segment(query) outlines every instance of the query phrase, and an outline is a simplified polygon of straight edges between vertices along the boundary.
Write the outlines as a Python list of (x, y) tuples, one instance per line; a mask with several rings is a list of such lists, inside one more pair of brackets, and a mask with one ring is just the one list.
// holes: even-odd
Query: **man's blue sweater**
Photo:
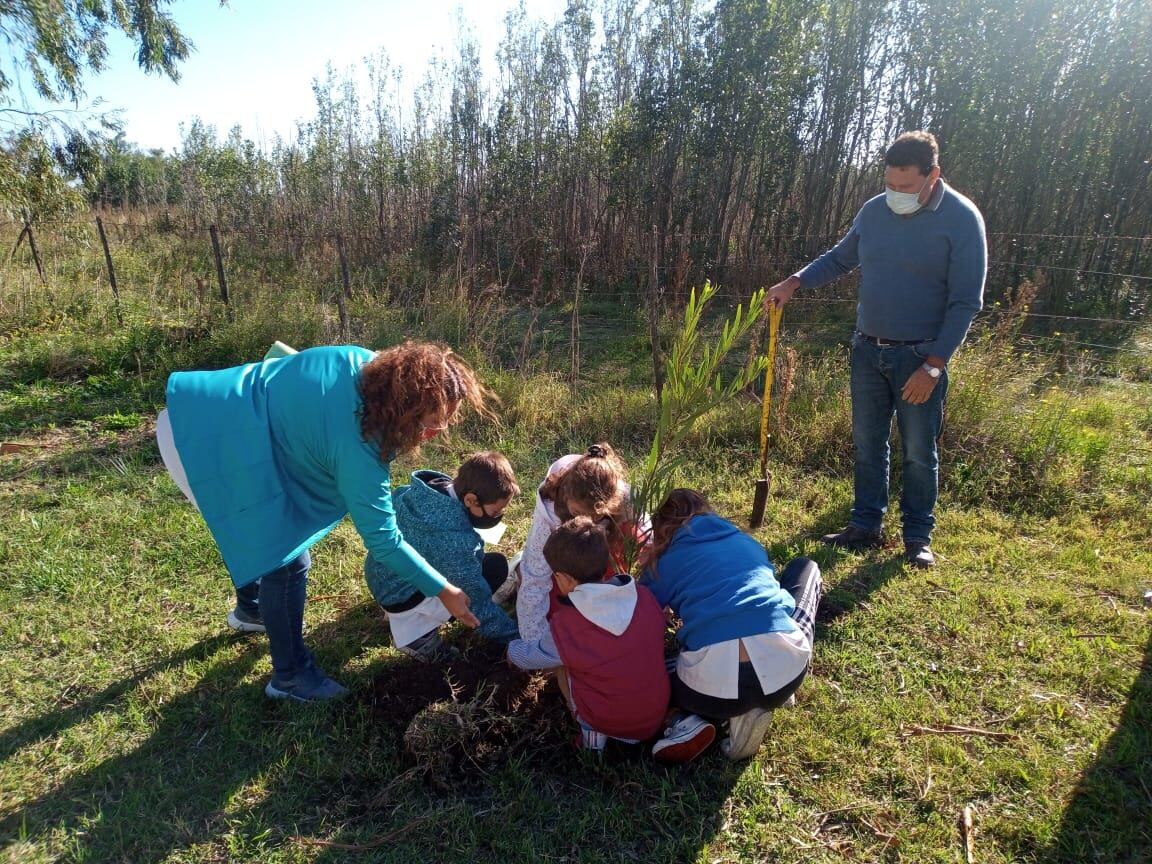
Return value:
[(875, 196), (860, 209), (848, 234), (834, 247), (797, 273), (803, 288), (816, 288), (860, 267), (856, 329), (869, 336), (904, 341), (925, 340), (919, 351), (926, 355), (936, 355), (948, 361), (964, 339), (972, 320), (981, 309), (987, 261), (984, 222), (974, 203), (939, 181), (928, 204), (914, 214), (900, 217), (887, 206), (884, 195)]

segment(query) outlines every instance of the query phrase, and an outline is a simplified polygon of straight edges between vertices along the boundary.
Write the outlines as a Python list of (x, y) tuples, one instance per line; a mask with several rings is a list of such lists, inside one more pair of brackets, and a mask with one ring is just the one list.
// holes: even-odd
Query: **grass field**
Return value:
[[(799, 356), (785, 428), (775, 436), (773, 492), (762, 537), (779, 565), (797, 553), (814, 556), (827, 578), (815, 664), (794, 708), (780, 711), (757, 758), (734, 765), (715, 752), (674, 771), (624, 751), (599, 761), (570, 751), (556, 692), (537, 681), (516, 682), (464, 631), (451, 634), (473, 665), (532, 696), (524, 717), (397, 653), (360, 577), (362, 546), (347, 523), (316, 547), (306, 632), (323, 665), (353, 692), (338, 705), (273, 704), (261, 694), (270, 667), (262, 637), (239, 637), (225, 627), (230, 585), (209, 534), (164, 473), (151, 434), (166, 375), (176, 367), (223, 365), (258, 356), (274, 337), (304, 345), (333, 340), (332, 323), (294, 294), (193, 335), (144, 309), (129, 309), (123, 328), (101, 306), (8, 304), (0, 344), (0, 440), (24, 445), (0, 456), (0, 841), (6, 861), (146, 862), (531, 861), (964, 862), (958, 818), (967, 805), (974, 812), (974, 861), (1135, 863), (1152, 861), (1152, 611), (1142, 600), (1152, 583), (1152, 386), (1014, 361), (1011, 345), (978, 338), (956, 363), (934, 572), (905, 569), (896, 543), (867, 554), (835, 553), (813, 538), (844, 523), (851, 494), (845, 369), (835, 348)], [(529, 490), (556, 456), (605, 437), (639, 462), (653, 425), (648, 363), (632, 322), (583, 357), (583, 382), (574, 395), (544, 346), (525, 369), (485, 373), (503, 400), (501, 427), (471, 423), (400, 470), (429, 466), (450, 470), (461, 454), (481, 446), (505, 450)], [(759, 405), (752, 396), (709, 416), (695, 435), (682, 482), (706, 490), (721, 512), (743, 523), (751, 503)], [(465, 734), (414, 760), (404, 746), (413, 693), (453, 688), (470, 712)], [(366, 303), (351, 310), (358, 340), (378, 345), (406, 332), (445, 336), (443, 321), (387, 318)], [(526, 534), (532, 501), (527, 493), (513, 502), (503, 551), (513, 551)]]

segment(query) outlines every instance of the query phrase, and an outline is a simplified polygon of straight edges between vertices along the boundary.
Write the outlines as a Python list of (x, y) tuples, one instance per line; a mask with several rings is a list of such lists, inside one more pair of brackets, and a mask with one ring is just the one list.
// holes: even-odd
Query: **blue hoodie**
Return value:
[[(452, 478), (435, 470), (419, 470), (412, 475), (410, 484), (394, 488), (392, 498), (397, 526), (409, 544), (452, 584), (464, 591), (470, 598), (472, 611), (480, 621), (478, 632), (485, 637), (502, 643), (519, 637), (517, 625), (492, 598), (491, 589), (483, 577), (482, 566), (484, 543), (471, 524), (464, 504), (446, 492)], [(381, 605), (399, 604), (420, 590), (417, 583), (400, 575), (369, 553), (365, 562), (365, 575), (370, 591)]]
[(772, 632), (790, 632), (797, 629), (791, 617), (796, 601), (775, 579), (773, 567), (763, 546), (732, 523), (713, 513), (695, 515), (674, 533), (671, 541), (653, 567), (646, 568), (640, 581), (653, 592), (660, 604), (669, 608), (684, 621), (677, 635), (684, 649), (693, 650), (743, 637)]

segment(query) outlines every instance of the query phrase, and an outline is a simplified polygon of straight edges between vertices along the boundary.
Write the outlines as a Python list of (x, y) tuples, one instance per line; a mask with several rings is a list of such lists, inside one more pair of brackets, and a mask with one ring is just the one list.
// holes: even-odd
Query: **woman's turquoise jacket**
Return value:
[(397, 526), (391, 496), (390, 462), (381, 460), (378, 447), (362, 439), (359, 422), (361, 400), (357, 383), (361, 368), (375, 356), (372, 351), (355, 345), (312, 348), (289, 356), (216, 371), (176, 372), (167, 379), (167, 402), (176, 447), (197, 503), (236, 586), (243, 586), (289, 562), (328, 533), (348, 513), (373, 556), (429, 596), (439, 593), (448, 583), (404, 540)]

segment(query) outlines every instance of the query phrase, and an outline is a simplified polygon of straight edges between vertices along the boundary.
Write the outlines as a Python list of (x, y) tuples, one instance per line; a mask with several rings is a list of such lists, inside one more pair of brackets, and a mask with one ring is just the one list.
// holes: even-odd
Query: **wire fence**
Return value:
[[(357, 306), (381, 298), (420, 313), (438, 302), (457, 306), (473, 329), (502, 329), (517, 363), (546, 352), (578, 358), (619, 345), (622, 335), (636, 339), (651, 337), (650, 322), (678, 309), (698, 275), (722, 285), (713, 313), (727, 315), (756, 290), (796, 272), (810, 258), (776, 252), (734, 252), (715, 262), (686, 262), (683, 250), (708, 238), (702, 235), (678, 236), (679, 259), (606, 268), (611, 278), (586, 278), (583, 269), (557, 269), (541, 279), (513, 257), (504, 267), (464, 268), (458, 256), (434, 273), (409, 252), (364, 252), (381, 237), (361, 232), (289, 231), (256, 226), (190, 225), (165, 216), (147, 221), (98, 217), (36, 222), (0, 222), (0, 238), (10, 251), (0, 263), (3, 302), (9, 306), (33, 304), (80, 285), (94, 303), (109, 297), (122, 324), (125, 308), (144, 303), (174, 317), (192, 314), (200, 330), (243, 313), (245, 306), (303, 288), (332, 310), (342, 338), (355, 332)], [(1097, 234), (1017, 234), (989, 233), (989, 302), (974, 322), (974, 329), (1008, 329), (1037, 356), (1061, 358), (1072, 352), (1087, 352), (1106, 364), (1120, 357), (1148, 355), (1148, 345), (1137, 340), (1152, 325), (1152, 237)], [(846, 342), (854, 324), (855, 279), (851, 277), (797, 297), (789, 304), (785, 341), (826, 346)], [(828, 248), (840, 238), (828, 234), (798, 234), (774, 239), (773, 247)], [(1027, 308), (994, 302), (1026, 279), (1042, 284)], [(1125, 246), (1124, 269), (1100, 269), (1101, 255)], [(1078, 265), (1066, 260), (1072, 243), (1083, 258)], [(1074, 282), (1058, 286), (1051, 274), (1071, 275)]]

